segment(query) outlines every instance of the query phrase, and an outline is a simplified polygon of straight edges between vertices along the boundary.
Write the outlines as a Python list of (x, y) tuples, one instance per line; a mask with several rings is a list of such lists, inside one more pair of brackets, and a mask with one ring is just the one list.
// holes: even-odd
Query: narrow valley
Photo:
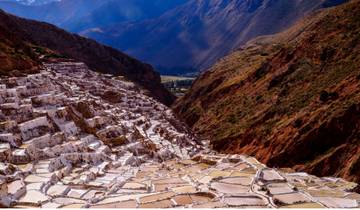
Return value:
[(0, 22), (0, 208), (245, 208), (360, 208), (360, 0), (312, 0), (290, 1), (262, 0), (169, 0), (75, 0), (0, 0)]

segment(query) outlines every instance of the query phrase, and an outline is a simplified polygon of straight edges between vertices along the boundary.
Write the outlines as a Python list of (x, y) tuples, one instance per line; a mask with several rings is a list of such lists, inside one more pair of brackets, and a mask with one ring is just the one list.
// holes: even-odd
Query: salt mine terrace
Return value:
[(142, 89), (120, 77), (104, 75), (90, 71), (83, 63), (65, 62), (44, 64), (44, 68), (40, 73), (16, 78), (0, 78), (0, 205), (6, 207), (81, 208), (116, 208), (120, 207), (133, 208), (159, 208), (182, 207), (204, 208), (227, 207), (341, 207), (354, 208), (359, 207), (360, 195), (352, 192), (357, 185), (338, 178), (320, 178), (304, 173), (268, 168), (252, 157), (244, 155), (227, 155), (214, 153), (207, 146), (208, 142), (201, 141), (191, 134), (183, 123), (176, 119), (171, 110), (144, 94)]

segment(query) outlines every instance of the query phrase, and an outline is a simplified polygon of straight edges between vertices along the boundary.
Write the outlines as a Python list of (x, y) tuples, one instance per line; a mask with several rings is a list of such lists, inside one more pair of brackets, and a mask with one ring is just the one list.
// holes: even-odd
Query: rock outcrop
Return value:
[(90, 71), (84, 63), (74, 62), (46, 63), (40, 73), (19, 77), (1, 77), (0, 82), (0, 205), (7, 207), (78, 208), (82, 207), (99, 208), (112, 208), (123, 207), (134, 208), (199, 207), (203, 208), (224, 207), (359, 207), (360, 195), (352, 192), (357, 185), (338, 178), (319, 178), (303, 173), (297, 173), (287, 170), (271, 169), (260, 163), (254, 158), (243, 155), (224, 155), (215, 153), (208, 149), (208, 141), (199, 139), (191, 134), (166, 106), (143, 94), (144, 90), (122, 78)]

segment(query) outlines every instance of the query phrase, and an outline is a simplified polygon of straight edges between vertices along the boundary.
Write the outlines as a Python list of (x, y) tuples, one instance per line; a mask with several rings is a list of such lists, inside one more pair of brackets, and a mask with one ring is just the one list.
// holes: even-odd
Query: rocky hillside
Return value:
[(298, 20), (302, 18), (307, 14), (317, 9), (334, 5), (344, 2), (344, 0), (303, 0), (299, 1), (257, 0), (189, 0), (186, 4), (179, 6), (156, 19), (140, 21), (133, 23), (123, 23), (108, 27), (101, 27), (101, 30), (91, 31), (82, 34), (122, 50), (129, 54), (152, 64), (164, 74), (171, 74), (192, 72), (206, 68), (215, 63), (217, 60), (251, 39), (261, 35), (267, 35), (277, 33), (289, 27)]
[(286, 32), (273, 37), (263, 37), (251, 42), (245, 47), (223, 59), (196, 80), (190, 92), (173, 106), (177, 113), (198, 133), (211, 137), (213, 147), (217, 150), (232, 153), (243, 153), (254, 155), (263, 162), (276, 167), (290, 167), (323, 176), (332, 175), (347, 178), (356, 182), (360, 182), (360, 78), (360, 1), (354, 0), (347, 4), (319, 12), (300, 22)]
[(13, 73), (17, 73), (27, 71), (31, 72), (35, 70), (38, 65), (37, 58), (31, 47), (22, 41), (18, 39), (0, 22), (0, 75), (9, 75)]
[(95, 71), (117, 75), (121, 75), (132, 81), (133, 81), (142, 86), (149, 91), (149, 95), (151, 95), (162, 102), (168, 105), (174, 100), (174, 96), (170, 93), (162, 86), (159, 74), (155, 72), (151, 66), (130, 57), (112, 48), (100, 44), (92, 40), (81, 37), (77, 35), (71, 34), (52, 25), (24, 19), (7, 14), (0, 10), (0, 26), (7, 32), (11, 32), (11, 36), (23, 42), (49, 49), (59, 54), (68, 58), (72, 58), (85, 63)]

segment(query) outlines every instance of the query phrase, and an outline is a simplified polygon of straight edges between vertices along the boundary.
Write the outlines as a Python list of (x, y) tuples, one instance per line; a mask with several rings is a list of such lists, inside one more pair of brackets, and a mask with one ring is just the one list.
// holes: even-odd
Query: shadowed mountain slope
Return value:
[(344, 0), (298, 0), (292, 1), (270, 0), (190, 0), (185, 4), (177, 7), (158, 18), (130, 23), (123, 23), (109, 27), (100, 27), (101, 30), (87, 31), (81, 34), (120, 49), (131, 55), (150, 63), (155, 66), (163, 73), (183, 73), (200, 70), (208, 67), (213, 64), (217, 60), (251, 39), (261, 35), (267, 35), (277, 33), (289, 27), (298, 20), (313, 11), (322, 8), (335, 5), (344, 2)]

